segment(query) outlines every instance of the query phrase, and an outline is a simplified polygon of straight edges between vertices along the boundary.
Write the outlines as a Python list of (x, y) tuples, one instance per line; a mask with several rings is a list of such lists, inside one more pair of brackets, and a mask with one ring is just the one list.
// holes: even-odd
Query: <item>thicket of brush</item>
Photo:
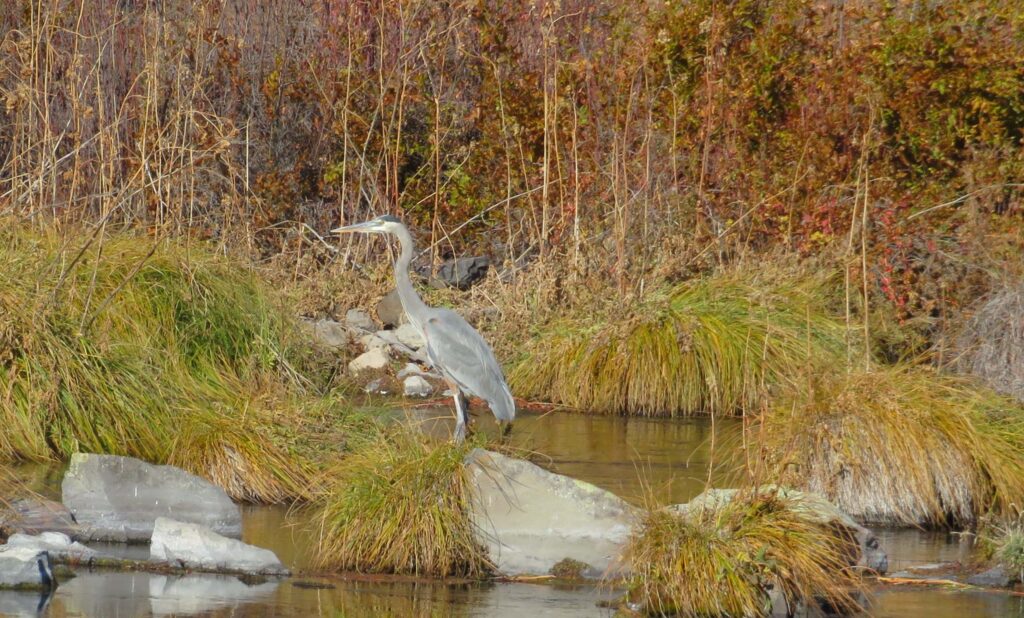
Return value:
[(859, 587), (858, 575), (849, 568), (850, 540), (827, 526), (809, 520), (773, 493), (749, 492), (721, 505), (696, 509), (680, 514), (665, 510), (654, 510), (647, 514), (628, 543), (624, 556), (631, 569), (628, 598), (648, 615), (697, 617), (714, 616), (766, 616), (770, 613), (769, 588), (776, 589), (792, 609), (799, 603), (814, 604), (816, 598), (825, 599), (837, 609), (848, 611), (858, 608), (852, 594)]
[(542, 2), (525, 12), (497, 0), (408, 0), (399, 3), (220, 0), (145, 2), (14, 0), (0, 4), (0, 153), (0, 208), (65, 220), (121, 221), (178, 233), (197, 233), (263, 253), (312, 254), (315, 266), (334, 258), (301, 224), (321, 232), (368, 213), (397, 212), (429, 236), (432, 257), (473, 248), (511, 259), (570, 256), (578, 269), (585, 248), (620, 292), (641, 293), (666, 261), (703, 252), (705, 266), (768, 245), (811, 254), (865, 226), (869, 276), (889, 300), (908, 313), (925, 313), (985, 284), (960, 258), (988, 248), (987, 233), (1020, 230), (1024, 78), (1020, 12), (998, 0), (957, 0), (939, 3), (881, 3), (864, 0), (811, 4), (794, 0), (695, 1), (625, 5), (614, 0)]
[(44, 461), (81, 451), (127, 455), (158, 463), (171, 463), (217, 482), (235, 498), (274, 502), (306, 494), (314, 463), (302, 455), (302, 427), (319, 424), (331, 413), (331, 401), (307, 395), (296, 368), (304, 358), (292, 349), (295, 327), (276, 299), (250, 270), (215, 255), (199, 244), (186, 245), (138, 236), (100, 236), (90, 241), (37, 232), (5, 222), (0, 232), (0, 409), (4, 430), (0, 436), (0, 458)]
[(754, 408), (773, 384), (801, 372), (808, 364), (844, 359), (849, 342), (845, 326), (825, 313), (827, 298), (820, 277), (771, 281), (749, 272), (744, 274), (730, 273), (709, 277), (667, 288), (627, 312), (617, 305), (603, 314), (562, 320), (541, 329), (511, 372), (510, 381), (517, 395), (552, 401), (585, 411), (655, 415), (731, 414)]
[(437, 444), (415, 429), (393, 423), (326, 469), (321, 483), (322, 489), (316, 502), (319, 542), (315, 550), (314, 567), (327, 570), (478, 578), (491, 572), (491, 563), (486, 550), (477, 540), (469, 513), (472, 487), (463, 461), (470, 447), (448, 444)]
[(1024, 407), (1012, 400), (982, 388), (968, 380), (918, 367), (894, 366), (852, 371), (834, 370), (795, 385), (772, 402), (752, 429), (748, 443), (754, 457), (768, 461), (768, 475), (784, 485), (819, 492), (856, 519), (869, 522), (911, 525), (965, 525), (988, 513), (1007, 515), (1024, 502)]

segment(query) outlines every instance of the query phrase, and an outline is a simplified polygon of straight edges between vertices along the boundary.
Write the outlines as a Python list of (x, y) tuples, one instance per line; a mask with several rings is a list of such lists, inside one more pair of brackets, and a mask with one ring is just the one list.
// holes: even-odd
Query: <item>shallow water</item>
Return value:
[[(202, 575), (175, 576), (81, 571), (77, 577), (62, 584), (51, 598), (43, 599), (36, 593), (0, 592), (0, 615), (109, 617), (164, 616), (281, 616), (486, 616), (490, 617), (611, 616), (611, 612), (597, 607), (598, 600), (615, 598), (616, 592), (590, 586), (558, 586), (516, 583), (477, 584), (399, 581), (383, 578), (296, 578), (245, 583), (235, 577)], [(714, 434), (708, 419), (681, 420), (633, 419), (556, 414), (523, 414), (516, 424), (512, 444), (544, 455), (539, 462), (549, 469), (592, 482), (639, 504), (649, 495), (662, 502), (685, 502), (702, 490), (710, 475), (713, 484), (725, 482), (726, 470), (736, 463), (726, 457), (741, 433), (737, 421), (717, 422)], [(868, 616), (940, 618), (1024, 616), (1024, 598), (991, 592), (963, 592), (917, 587), (874, 590)], [(281, 507), (243, 507), (243, 540), (274, 550), (285, 563), (299, 571), (305, 565), (309, 537), (303, 516)], [(889, 553), (892, 571), (943, 561), (965, 561), (969, 555), (970, 543), (950, 533), (910, 530), (878, 530), (880, 539)], [(450, 412), (445, 409), (415, 409), (396, 413), (423, 425), (423, 430), (443, 436), (450, 430)], [(22, 470), (43, 493), (58, 497), (60, 471), (37, 467)], [(481, 415), (479, 431), (494, 432), (494, 422)]]

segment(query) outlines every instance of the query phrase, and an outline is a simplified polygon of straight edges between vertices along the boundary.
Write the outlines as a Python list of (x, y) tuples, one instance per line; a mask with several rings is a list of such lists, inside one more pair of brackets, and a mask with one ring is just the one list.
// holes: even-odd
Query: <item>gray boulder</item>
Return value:
[(56, 581), (53, 575), (50, 557), (46, 551), (25, 547), (14, 547), (6, 546), (0, 546), (0, 589), (53, 589), (56, 585)]
[(47, 552), (53, 562), (70, 562), (75, 563), (84, 562), (98, 555), (96, 551), (78, 542), (74, 542), (68, 535), (58, 532), (51, 531), (33, 535), (18, 533), (11, 536), (7, 542), (6, 547), (17, 548), (24, 548)]
[(371, 332), (377, 329), (372, 318), (364, 311), (357, 309), (351, 309), (347, 311), (345, 318), (345, 324), (349, 327), (358, 331)]
[(147, 542), (152, 535), (154, 523), (158, 517), (170, 517), (207, 526), (221, 534), (237, 538), (241, 536), (241, 512), (223, 490), (207, 481), (173, 466), (154, 465), (129, 457), (89, 454), (75, 454), (63, 481), (62, 490), (64, 504), (70, 508), (81, 528), (79, 539), (86, 541), (94, 540), (129, 542)]
[(272, 551), (222, 536), (203, 526), (191, 523), (186, 523), (163, 517), (156, 519), (150, 547), (150, 557), (152, 561), (165, 562), (186, 568), (220, 572), (255, 574), (288, 575), (288, 571)]
[(406, 322), (407, 318), (400, 300), (397, 290), (392, 290), (379, 301), (376, 306), (376, 313), (379, 320), (384, 327), (396, 327)]
[(59, 502), (35, 497), (13, 499), (4, 509), (0, 510), (0, 531), (7, 535), (19, 532), (29, 534), (37, 534), (44, 531), (55, 531), (64, 533), (70, 536), (76, 536), (79, 532), (79, 528), (68, 508)]
[(428, 381), (418, 375), (413, 375), (406, 378), (403, 382), (403, 392), (406, 397), (429, 397), (433, 391), (433, 388)]
[[(819, 494), (767, 485), (759, 489), (763, 492), (776, 492), (779, 497), (788, 502), (791, 508), (805, 516), (808, 521), (833, 526), (851, 536), (856, 542), (859, 548), (859, 555), (851, 557), (851, 565), (868, 569), (883, 574), (888, 570), (888, 558), (877, 537), (871, 530), (861, 525), (825, 498)], [(669, 507), (669, 509), (683, 515), (696, 509), (717, 509), (731, 501), (738, 493), (739, 489), (709, 489), (686, 504)]]
[(581, 575), (589, 579), (622, 572), (617, 559), (637, 517), (636, 510), (618, 497), (591, 484), (547, 471), (529, 462), (477, 448), (466, 459), (476, 492), (472, 504), (472, 516), (479, 532), (481, 542), (487, 546), (491, 557), (500, 571), (507, 574), (545, 575), (558, 563), (567, 558), (584, 563)]

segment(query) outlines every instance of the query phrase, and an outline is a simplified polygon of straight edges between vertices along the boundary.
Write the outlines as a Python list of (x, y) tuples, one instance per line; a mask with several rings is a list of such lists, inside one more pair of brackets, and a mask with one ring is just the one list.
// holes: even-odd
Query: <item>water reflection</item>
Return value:
[(1006, 618), (1024, 616), (1024, 598), (997, 591), (953, 591), (937, 588), (919, 589), (888, 589), (877, 592), (867, 615), (876, 618), (905, 618), (910, 617), (933, 618)]
[[(714, 468), (710, 478), (713, 485), (721, 484), (736, 467), (736, 450), (743, 425), (736, 419), (717, 419), (714, 432), (707, 418), (682, 419), (634, 418), (557, 413), (539, 414), (520, 413), (516, 420), (511, 440), (512, 445), (538, 453), (538, 463), (552, 471), (583, 479), (608, 490), (636, 504), (642, 504), (649, 491), (658, 502), (675, 503), (686, 502), (704, 490), (709, 479), (709, 468)], [(451, 408), (405, 409), (404, 414), (425, 431), (442, 439), (450, 435), (454, 424)], [(477, 414), (476, 428), (487, 433), (494, 433), (493, 421), (482, 411)]]
[[(560, 588), (546, 585), (419, 582), (349, 578), (311, 579), (302, 577), (249, 584), (233, 577), (203, 575), (173, 576), (82, 571), (77, 578), (64, 582), (50, 600), (28, 592), (0, 592), (0, 615), (106, 618), (161, 616), (301, 617), (308, 616), (477, 616), (523, 618), (554, 616), (611, 616), (596, 603), (616, 596), (617, 591), (587, 586)], [(549, 469), (586, 480), (640, 504), (648, 486), (660, 502), (684, 503), (703, 490), (710, 471), (713, 485), (727, 486), (726, 473), (736, 465), (734, 454), (741, 426), (735, 421), (719, 421), (713, 434), (708, 419), (674, 420), (595, 417), (567, 414), (524, 414), (517, 420), (512, 445), (538, 452), (538, 462)], [(1024, 598), (992, 592), (965, 592), (926, 588), (877, 589), (868, 616), (938, 618), (1024, 616)], [(313, 527), (306, 514), (281, 507), (243, 506), (243, 540), (273, 550), (289, 566), (299, 571), (305, 566)], [(957, 535), (931, 530), (877, 530), (894, 570), (943, 561), (968, 561), (970, 544)], [(392, 414), (409, 418), (442, 440), (450, 435), (452, 420), (449, 408), (399, 410)], [(23, 471), (44, 494), (59, 498), (60, 469), (35, 466)], [(493, 421), (482, 411), (477, 429), (494, 433)], [(146, 552), (145, 545), (127, 550)]]

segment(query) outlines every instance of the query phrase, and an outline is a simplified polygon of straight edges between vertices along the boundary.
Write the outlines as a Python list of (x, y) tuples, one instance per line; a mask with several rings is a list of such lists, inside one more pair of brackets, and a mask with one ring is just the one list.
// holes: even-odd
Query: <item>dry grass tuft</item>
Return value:
[(845, 328), (822, 311), (826, 294), (820, 281), (810, 279), (776, 282), (753, 281), (751, 275), (725, 274), (664, 290), (625, 315), (620, 306), (592, 320), (561, 321), (537, 336), (529, 352), (516, 365), (509, 376), (516, 394), (595, 412), (677, 416), (707, 413), (738, 413), (755, 407), (767, 388), (787, 376), (797, 375), (811, 362), (843, 358)]
[(463, 461), (471, 446), (431, 443), (427, 437), (411, 428), (390, 424), (386, 431), (378, 431), (376, 438), (363, 443), (326, 472), (323, 493), (317, 502), (320, 539), (314, 560), (315, 567), (324, 570), (480, 578), (492, 569), (485, 549), (476, 539), (469, 511), (472, 488)]
[(958, 370), (978, 377), (995, 390), (1013, 396), (1024, 403), (1024, 283), (1000, 290), (983, 303), (961, 332), (957, 342), (960, 353), (956, 363)]
[(301, 430), (304, 409), (317, 404), (314, 397), (297, 398), (302, 389), (293, 365), (304, 361), (294, 350), (295, 328), (269, 291), (252, 272), (195, 246), (185, 246), (147, 238), (124, 236), (101, 238), (83, 249), (51, 233), (38, 234), (10, 225), (0, 231), (0, 384), (0, 420), (6, 429), (0, 437), (0, 458), (48, 460), (81, 451), (127, 455), (158, 463), (172, 463), (219, 483), (235, 498), (270, 502), (300, 496), (308, 486), (311, 463), (289, 455), (290, 435)]
[(624, 555), (632, 570), (629, 597), (649, 615), (714, 616), (767, 616), (770, 611), (768, 588), (776, 588), (791, 606), (821, 597), (844, 611), (858, 608), (852, 594), (859, 585), (859, 577), (848, 565), (850, 539), (824, 525), (810, 521), (775, 494), (750, 492), (713, 508), (698, 508), (679, 514), (663, 509), (651, 511), (630, 540)]
[(1012, 504), (1024, 504), (1024, 408), (1006, 398), (977, 388), (963, 379), (937, 374), (923, 368), (897, 366), (865, 371), (827, 373), (782, 394), (763, 415), (748, 441), (769, 463), (770, 474), (778, 475), (781, 483), (820, 493), (855, 518), (870, 522), (896, 524), (965, 524), (990, 510), (1008, 513)]

